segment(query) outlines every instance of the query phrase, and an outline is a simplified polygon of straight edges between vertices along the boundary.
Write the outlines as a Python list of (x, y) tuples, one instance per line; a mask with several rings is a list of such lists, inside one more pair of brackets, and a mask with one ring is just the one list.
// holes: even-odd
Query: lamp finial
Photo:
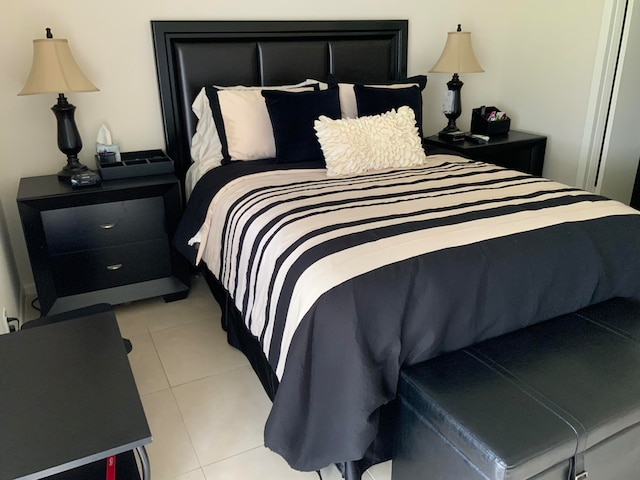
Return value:
[(51, 28), (47, 27), (46, 30), (46, 38), (50, 39), (53, 38), (52, 31), (51, 33)]
[(457, 32), (461, 32), (462, 31), (461, 26), (461, 24), (458, 24), (457, 28)]

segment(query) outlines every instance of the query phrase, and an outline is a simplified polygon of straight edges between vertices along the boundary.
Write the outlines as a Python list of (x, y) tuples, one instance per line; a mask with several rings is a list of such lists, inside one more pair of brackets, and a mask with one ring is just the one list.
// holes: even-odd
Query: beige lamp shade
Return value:
[(100, 90), (83, 74), (73, 57), (66, 39), (47, 38), (33, 40), (33, 61), (31, 71), (23, 90), (17, 95), (25, 95), (45, 93), (87, 92)]
[(470, 32), (455, 31), (457, 32), (449, 32), (444, 49), (439, 59), (429, 72), (436, 73), (473, 73), (484, 72), (476, 58), (472, 46)]

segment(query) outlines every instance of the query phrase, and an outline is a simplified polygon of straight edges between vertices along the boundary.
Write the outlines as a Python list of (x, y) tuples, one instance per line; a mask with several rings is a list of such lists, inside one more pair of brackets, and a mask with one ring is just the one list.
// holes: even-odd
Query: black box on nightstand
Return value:
[(102, 179), (106, 180), (154, 175), (169, 173), (173, 173), (174, 169), (173, 162), (165, 153), (160, 150), (147, 150), (145, 151), (126, 152), (121, 154), (121, 161), (117, 162), (109, 160), (103, 161), (100, 155), (96, 155), (96, 160)]
[(510, 128), (510, 118), (508, 118), (493, 120), (493, 119), (497, 112), (502, 112), (497, 107), (493, 106), (476, 108), (472, 109), (471, 127), (470, 126), (471, 133), (492, 136), (504, 134), (508, 133)]

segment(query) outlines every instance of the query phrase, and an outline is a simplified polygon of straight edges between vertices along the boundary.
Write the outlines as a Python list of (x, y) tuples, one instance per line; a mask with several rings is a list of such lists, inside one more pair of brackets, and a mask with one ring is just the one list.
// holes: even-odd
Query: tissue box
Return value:
[(501, 111), (500, 109), (494, 106), (483, 107), (485, 112), (483, 116), (480, 108), (474, 108), (472, 111), (471, 125), (470, 129), (473, 134), (478, 134), (492, 136), (508, 133), (510, 128), (510, 118), (508, 118), (501, 120), (490, 121), (487, 119), (491, 113)]
[(107, 180), (172, 173), (174, 169), (173, 161), (160, 150), (148, 150), (144, 151), (126, 152), (121, 153), (121, 162), (103, 161), (99, 155), (96, 155), (96, 162), (101, 176), (103, 180)]

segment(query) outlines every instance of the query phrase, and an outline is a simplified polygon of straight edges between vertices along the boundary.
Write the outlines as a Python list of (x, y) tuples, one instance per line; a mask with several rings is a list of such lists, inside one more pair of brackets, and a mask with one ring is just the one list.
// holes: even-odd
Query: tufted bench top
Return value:
[(402, 370), (399, 386), (400, 424), (393, 466), (393, 480), (424, 478), (446, 480), (505, 479), (567, 480), (593, 478), (601, 480), (640, 478), (640, 303), (622, 299), (613, 299), (571, 314), (552, 319)]

